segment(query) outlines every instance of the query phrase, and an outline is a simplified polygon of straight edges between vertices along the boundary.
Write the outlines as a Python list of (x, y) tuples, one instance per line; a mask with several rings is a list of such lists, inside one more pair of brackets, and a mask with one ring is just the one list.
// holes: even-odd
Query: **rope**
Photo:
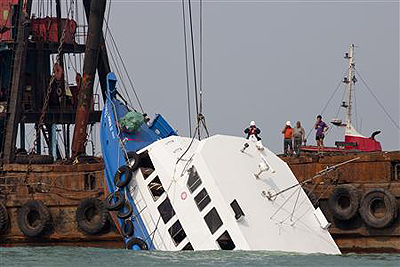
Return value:
[[(193, 26), (192, 13), (191, 0), (188, 0), (189, 6), (189, 20), (191, 39), (192, 54), (193, 74), (194, 83), (195, 101), (196, 110), (197, 118), (200, 113), (199, 112), (199, 103), (198, 96), (197, 79), (196, 64), (195, 53), (195, 49), (193, 31)], [(200, 129), (198, 126), (197, 128), (199, 139), (201, 138), (200, 133)]]
[(354, 68), (356, 72), (365, 86), (373, 97), (378, 103), (384, 112), (395, 126), (399, 131), (400, 129), (400, 128), (398, 124), (395, 121), (390, 115), (388, 111), (387, 111), (383, 105), (376, 96), (366, 82), (356, 68)]
[[(143, 112), (141, 113), (145, 113), (142, 105), (139, 98), (135, 88), (128, 72), (124, 62), (116, 44), (115, 40), (110, 30), (109, 33), (109, 34), (114, 45), (118, 56), (122, 64), (124, 70), (127, 76), (130, 86), (131, 86), (141, 111)], [(109, 27), (108, 22), (106, 22), (106, 25), (108, 29)], [(129, 98), (129, 93), (128, 95), (128, 100)]]
[[(320, 113), (322, 116), (326, 110), (328, 106), (332, 100), (334, 96), (340, 87), (341, 83), (342, 85), (342, 81), (341, 79), (333, 92), (329, 98), (326, 104)], [(314, 129), (314, 127), (312, 127), (308, 133), (306, 139), (308, 139), (311, 133)], [(346, 74), (348, 70), (348, 68), (344, 74), (345, 76)]]
[(182, 7), (183, 27), (184, 44), (185, 52), (185, 60), (186, 80), (186, 86), (187, 96), (188, 116), (189, 136), (192, 136), (191, 114), (190, 97), (190, 93), (189, 76), (188, 57), (187, 37), (186, 30), (186, 22), (185, 7), (184, 0), (182, 0)]
[[(111, 5), (112, 1), (110, 0), (109, 3), (108, 10), (107, 18), (106, 20), (108, 26), (108, 23), (110, 16)], [(104, 42), (106, 41), (107, 33), (108, 35), (109, 29), (107, 25), (104, 37)]]
[(203, 0), (200, 0), (199, 3), (200, 7), (199, 8), (199, 29), (200, 35), (199, 39), (200, 45), (200, 59), (199, 82), (200, 83), (199, 90), (199, 96), (200, 100), (199, 105), (200, 114), (203, 114), (203, 102), (202, 98), (203, 94)]

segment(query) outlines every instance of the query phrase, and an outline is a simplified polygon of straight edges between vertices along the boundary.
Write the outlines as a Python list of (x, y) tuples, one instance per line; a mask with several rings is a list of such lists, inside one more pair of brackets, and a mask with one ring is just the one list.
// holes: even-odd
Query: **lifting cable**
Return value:
[(395, 126), (399, 131), (400, 129), (400, 127), (399, 126), (391, 116), (387, 110), (386, 110), (384, 106), (379, 100), (368, 85), (359, 72), (356, 68), (354, 68), (357, 74), (360, 78), (362, 82), (365, 86), (369, 92), (377, 102), (380, 106), (384, 112), (390, 120)]
[[(195, 54), (195, 49), (193, 31), (193, 26), (192, 13), (191, 0), (188, 0), (189, 8), (189, 23), (190, 27), (191, 43), (193, 71), (194, 86), (195, 98), (196, 110), (197, 116), (199, 113), (198, 92), (197, 85), (197, 78)], [(200, 137), (200, 130), (198, 129), (199, 139)]]
[[(335, 89), (329, 98), (327, 102), (322, 110), (320, 114), (323, 115), (323, 113), (324, 113), (331, 102), (334, 96), (340, 87), (341, 83), (342, 85), (342, 80), (340, 80)], [(306, 139), (308, 140), (309, 137), (314, 128), (314, 127), (315, 126), (311, 127), (307, 135)], [(348, 70), (348, 68), (344, 74), (345, 76), (346, 74)], [(339, 109), (338, 111), (340, 111), (340, 106)]]
[[(195, 131), (197, 131), (198, 138), (201, 139), (201, 125), (203, 126), (206, 132), (207, 136), (209, 136), (209, 132), (207, 128), (205, 118), (203, 114), (203, 102), (202, 98), (203, 94), (203, 1), (201, 0), (199, 2), (199, 32), (200, 50), (199, 55), (200, 59), (199, 74), (199, 82), (197, 76), (198, 74), (196, 70), (196, 54), (194, 37), (193, 24), (192, 9), (191, 0), (188, 0), (189, 16), (190, 37), (191, 45), (191, 53), (192, 61), (194, 90), (196, 111), (196, 115), (197, 126)], [(186, 22), (184, 0), (182, 0), (183, 20), (185, 47), (186, 71), (186, 77), (188, 96), (189, 123), (190, 133), (191, 135), (190, 106), (190, 97), (189, 92), (190, 88), (189, 84), (188, 65), (188, 54), (186, 32)]]
[(186, 28), (186, 24), (185, 7), (184, 0), (182, 0), (182, 7), (183, 27), (184, 42), (185, 54), (185, 60), (186, 80), (187, 99), (188, 113), (188, 120), (189, 132), (189, 136), (192, 136), (191, 114), (190, 97), (190, 91), (189, 78), (188, 59), (188, 54), (187, 39)]
[(199, 47), (200, 45), (199, 54), (200, 52), (199, 61), (199, 66), (200, 64), (199, 71), (199, 110), (200, 114), (203, 114), (203, 102), (202, 98), (203, 94), (203, 1), (199, 0)]

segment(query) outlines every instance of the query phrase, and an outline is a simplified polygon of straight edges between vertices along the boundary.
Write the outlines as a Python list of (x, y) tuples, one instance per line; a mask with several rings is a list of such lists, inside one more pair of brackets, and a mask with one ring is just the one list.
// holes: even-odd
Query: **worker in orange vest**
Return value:
[(287, 156), (291, 155), (293, 150), (292, 140), (293, 134), (293, 129), (291, 126), (291, 122), (289, 121), (287, 121), (285, 125), (285, 127), (282, 131), (282, 134), (284, 134), (284, 155)]

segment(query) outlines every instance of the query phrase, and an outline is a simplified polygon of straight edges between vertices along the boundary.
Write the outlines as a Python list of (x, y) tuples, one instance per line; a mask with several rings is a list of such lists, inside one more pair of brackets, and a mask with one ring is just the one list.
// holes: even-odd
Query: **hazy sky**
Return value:
[[(243, 130), (253, 119), (261, 129), (264, 144), (277, 153), (282, 151), (282, 137), (281, 130), (287, 120), (302, 122), (307, 133), (313, 125), (315, 118), (322, 110), (347, 68), (347, 62), (342, 58), (351, 42), (357, 45), (355, 57), (358, 70), (395, 120), (399, 125), (399, 3), (394, 1), (203, 1), (203, 42), (204, 64), (203, 68), (204, 100), (204, 112), (211, 134), (221, 133), (241, 136)], [(110, 19), (111, 28), (139, 94), (146, 111), (150, 114), (162, 113), (180, 134), (188, 135), (182, 8), (181, 1), (121, 1), (112, 1)], [(376, 128), (383, 131), (377, 138), (386, 150), (399, 150), (399, 131), (390, 121), (362, 83), (358, 82), (356, 86), (358, 129), (368, 137)], [(335, 115), (341, 102), (344, 86), (342, 86), (323, 115), (326, 121), (330, 121)], [(343, 129), (334, 128), (328, 135), (326, 143), (331, 144), (343, 138)], [(192, 2), (195, 22), (195, 32), (198, 37), (198, 2)], [(314, 130), (307, 140), (315, 145)], [(199, 43), (196, 39), (196, 48), (198, 53)], [(344, 118), (342, 110), (339, 116)]]
[[(317, 116), (322, 110), (347, 69), (347, 62), (343, 57), (351, 42), (357, 44), (355, 58), (357, 68), (370, 87), (399, 126), (400, 89), (399, 84), (399, 1), (238, 1), (203, 1), (203, 72), (204, 112), (210, 132), (240, 136), (244, 136), (243, 129), (254, 119), (261, 130), (264, 144), (277, 153), (282, 152), (283, 138), (281, 131), (286, 121), (301, 121), (307, 133), (311, 130)], [(161, 113), (181, 135), (189, 136), (182, 13), (182, 1), (112, 0), (109, 25), (146, 112), (150, 115)], [(400, 133), (358, 78), (356, 86), (356, 107), (354, 124), (360, 132), (367, 136), (378, 129), (383, 131), (377, 138), (386, 150), (400, 150)], [(324, 113), (324, 120), (328, 122), (335, 116), (340, 105), (344, 89), (342, 85)], [(199, 1), (192, 1), (196, 41), (197, 67), (199, 67)], [(327, 145), (333, 145), (336, 140), (343, 140), (343, 130), (333, 127), (326, 138)], [(315, 130), (311, 131), (308, 144), (315, 144)], [(194, 112), (192, 69), (191, 72), (192, 116)], [(62, 2), (64, 14), (71, 1), (67, 0)], [(74, 19), (82, 19), (82, 9), (74, 14)], [(32, 11), (40, 15), (36, 1)], [(343, 109), (338, 117), (344, 119)], [(75, 82), (73, 73), (69, 82)], [(94, 142), (98, 143), (98, 130)], [(110, 6), (108, 0), (106, 15)], [(111, 40), (107, 35), (107, 43)]]

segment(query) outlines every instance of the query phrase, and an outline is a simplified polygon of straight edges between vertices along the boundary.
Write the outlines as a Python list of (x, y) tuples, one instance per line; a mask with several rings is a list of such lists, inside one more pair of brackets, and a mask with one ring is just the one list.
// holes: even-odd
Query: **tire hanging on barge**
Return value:
[(79, 229), (88, 234), (98, 234), (106, 227), (108, 218), (108, 212), (103, 202), (96, 198), (87, 198), (82, 201), (79, 204), (76, 211), (76, 220)]
[(380, 189), (375, 188), (367, 191), (363, 196), (360, 207), (360, 214), (364, 222), (369, 226), (373, 228), (383, 228), (387, 227), (397, 218), (398, 212), (398, 208), (397, 204), (396, 199), (388, 190), (379, 188)]
[(359, 194), (357, 190), (354, 186), (347, 184), (343, 184), (335, 187), (328, 201), (331, 212), (334, 217), (340, 220), (349, 220), (355, 216), (357, 212), (359, 207), (360, 199)]
[(36, 200), (31, 200), (24, 204), (18, 211), (18, 224), (20, 229), (23, 234), (29, 237), (39, 237), (46, 233), (46, 231), (50, 229), (52, 222), (50, 210), (48, 208), (43, 202)]
[(9, 219), (6, 207), (1, 202), (0, 204), (0, 237), (5, 232), (7, 228), (9, 223)]

